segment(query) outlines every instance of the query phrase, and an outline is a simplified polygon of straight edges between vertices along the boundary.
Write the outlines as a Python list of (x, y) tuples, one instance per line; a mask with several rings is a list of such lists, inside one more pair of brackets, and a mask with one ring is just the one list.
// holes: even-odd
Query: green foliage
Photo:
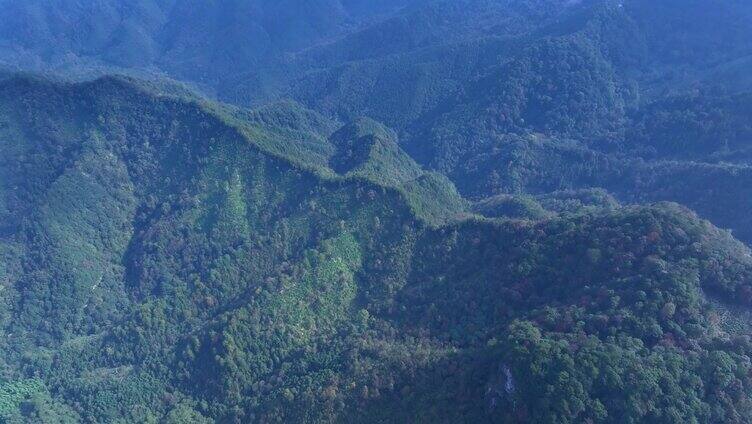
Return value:
[(420, 167), (406, 154), (398, 147), (395, 136), (384, 127), (374, 121), (366, 119), (356, 119), (355, 121), (339, 130), (331, 136), (332, 143), (337, 147), (337, 151), (330, 160), (331, 168), (341, 174), (363, 177), (384, 186), (397, 187), (401, 184), (419, 177), (423, 173)]
[(613, 210), (618, 208), (620, 204), (613, 196), (603, 189), (583, 189), (581, 190), (572, 190), (558, 191), (537, 196), (536, 200), (544, 207), (548, 210), (560, 213), (576, 213), (601, 210)]
[(752, 129), (747, 118), (752, 112), (752, 98), (749, 94), (726, 96), (709, 93), (697, 93), (673, 97), (655, 102), (636, 113), (634, 125), (630, 127), (627, 138), (640, 149), (643, 156), (652, 157), (683, 159), (712, 162), (748, 163), (750, 158), (748, 141), (752, 138)]
[[(476, 212), (504, 219), (465, 215), (469, 205), (446, 176), (420, 168), (401, 147), (421, 155), (412, 135), (399, 136), (373, 120), (357, 119), (343, 127), (292, 102), (246, 112), (183, 96), (174, 96), (128, 79), (108, 77), (82, 84), (60, 84), (21, 76), (0, 82), (0, 151), (4, 206), (16, 220), (0, 227), (1, 329), (0, 363), (10, 419), (49, 422), (746, 422), (752, 414), (751, 343), (719, 320), (719, 309), (752, 306), (752, 256), (745, 245), (678, 204), (622, 207), (606, 190), (576, 188), (603, 182), (623, 195), (649, 200), (680, 196), (733, 223), (746, 222), (720, 211), (738, 190), (698, 200), (690, 195), (721, 181), (728, 187), (746, 175), (744, 165), (652, 163), (596, 145), (597, 139), (569, 140), (587, 133), (610, 138), (628, 118), (628, 91), (608, 62), (609, 50), (580, 33), (560, 39), (539, 40), (473, 82), (478, 103), (447, 104), (447, 113), (425, 117), (447, 131), (415, 126), (416, 134), (433, 134), (445, 146), (434, 163), (477, 194), (530, 192), (525, 195), (502, 195), (474, 203)], [(475, 27), (478, 8), (441, 3), (431, 12), (412, 8), (427, 29), (435, 16), (459, 16), (458, 27)], [(531, 30), (532, 21), (556, 18), (493, 8), (490, 20), (507, 15), (509, 36)], [(459, 121), (480, 111), (496, 118), (477, 121), (479, 133), (452, 141)], [(513, 104), (511, 122), (495, 120), (505, 104)], [(412, 40), (387, 39), (392, 47), (412, 51)], [(693, 181), (710, 168), (714, 181)], [(535, 75), (552, 72), (551, 87)]]
[(19, 380), (0, 383), (0, 420), (8, 421), (14, 415), (18, 415), (20, 406), (23, 402), (31, 398), (45, 389), (44, 384), (41, 380), (35, 379), (30, 379), (26, 380)]
[[(421, 174), (403, 153), (385, 139), (394, 139), (422, 168), (447, 174), (463, 196), (476, 200), (501, 194), (540, 195), (556, 191), (604, 188), (622, 201), (676, 201), (691, 207), (721, 227), (733, 229), (742, 240), (752, 240), (744, 205), (734, 206), (727, 197), (746, 199), (750, 107), (748, 67), (752, 50), (752, 7), (742, 0), (719, 2), (667, 0), (656, 6), (651, 0), (614, 1), (520, 0), (505, 2), (482, 0), (395, 0), (389, 1), (317, 0), (304, 7), (259, 0), (195, 5), (189, 2), (145, 0), (134, 6), (114, 0), (82, 5), (71, 0), (11, 2), (0, 2), (0, 11), (9, 18), (0, 23), (0, 68), (35, 70), (51, 68), (77, 78), (115, 71), (149, 78), (137, 84), (151, 91), (199, 100), (188, 86), (237, 105), (264, 105), (251, 112), (233, 107), (215, 107), (267, 153), (296, 161), (303, 168), (329, 176), (346, 171), (392, 186)], [(348, 122), (366, 115), (394, 128), (394, 132), (359, 122), (381, 136), (340, 149), (329, 137), (338, 130), (337, 120)], [(16, 217), (16, 193), (0, 195), (0, 216)], [(64, 146), (85, 130), (57, 127), (56, 145)], [(23, 130), (11, 122), (0, 122), (0, 132), (14, 133)], [(9, 172), (4, 181), (33, 177), (20, 172)], [(682, 178), (704, 180), (704, 184), (683, 185)], [(181, 79), (185, 84), (165, 80), (164, 74)], [(70, 109), (85, 113), (85, 104)], [(712, 164), (712, 178), (704, 178)]]
[(516, 219), (524, 219), (537, 220), (552, 216), (552, 214), (544, 209), (536, 200), (530, 197), (503, 195), (499, 195), (485, 199), (474, 206), (475, 212), (488, 217), (492, 217)]
[(415, 215), (424, 219), (428, 222), (434, 224), (443, 224), (460, 218), (467, 208), (467, 203), (457, 191), (452, 183), (447, 178), (440, 174), (431, 172), (403, 184), (400, 188), (404, 194), (406, 201)]

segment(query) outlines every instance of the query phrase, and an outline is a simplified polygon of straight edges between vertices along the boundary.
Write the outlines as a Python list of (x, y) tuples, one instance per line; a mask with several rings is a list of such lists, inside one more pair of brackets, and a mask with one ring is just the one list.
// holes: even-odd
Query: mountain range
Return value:
[(510, 0), (316, 0), (310, 1), (74, 0), (0, 0), (0, 327), (0, 423), (148, 422), (173, 423), (275, 422), (744, 423), (752, 421), (752, 78), (752, 4), (739, 0)]

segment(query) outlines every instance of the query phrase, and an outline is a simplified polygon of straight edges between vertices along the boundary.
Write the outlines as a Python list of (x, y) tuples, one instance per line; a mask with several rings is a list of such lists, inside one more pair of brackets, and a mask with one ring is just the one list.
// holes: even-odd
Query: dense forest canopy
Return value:
[(741, 0), (297, 0), (192, 1), (188, 0), (0, 0), (0, 423), (243, 423), (248, 422), (751, 423), (752, 413), (752, 3)]

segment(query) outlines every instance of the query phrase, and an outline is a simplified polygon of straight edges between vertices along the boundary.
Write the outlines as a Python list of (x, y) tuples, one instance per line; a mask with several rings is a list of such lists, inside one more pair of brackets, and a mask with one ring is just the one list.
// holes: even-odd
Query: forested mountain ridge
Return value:
[[(442, 219), (434, 210), (447, 211), (444, 196), (456, 197), (447, 181), (412, 190), (398, 184), (430, 177), (401, 153), (386, 129), (371, 120), (358, 120), (342, 128), (290, 102), (244, 111), (152, 91), (120, 77), (79, 84), (62, 84), (29, 77), (13, 77), (0, 83), (3, 223), (1, 250), (3, 353), (0, 412), (5, 421), (78, 422), (387, 421), (622, 422), (744, 421), (749, 415), (749, 341), (723, 322), (707, 297), (747, 306), (752, 300), (752, 258), (746, 246), (677, 205), (621, 207), (598, 194), (565, 193), (538, 199), (550, 212), (531, 219), (469, 217), (460, 199), (453, 214)], [(396, 165), (406, 173), (404, 179), (380, 181), (367, 171)], [(320, 162), (306, 160), (310, 151), (320, 151)]]
[(752, 78), (752, 3), (742, 0), (315, 0), (311, 1), (71, 0), (0, 1), (0, 423), (480, 422), (525, 423), (747, 423), (752, 421)]
[(464, 196), (476, 200), (495, 195), (543, 194), (563, 190), (605, 188), (623, 202), (675, 201), (684, 204), (747, 242), (752, 240), (750, 216), (749, 129), (751, 80), (748, 71), (752, 54), (752, 8), (747, 1), (611, 0), (568, 1), (552, 0), (421, 0), (385, 2), (318, 0), (297, 8), (286, 2), (253, 1), (192, 4), (185, 1), (146, 1), (127, 6), (119, 2), (59, 2), (0, 2), (0, 62), (10, 69), (51, 70), (80, 76), (116, 70), (142, 76), (168, 76), (194, 85), (205, 93), (236, 105), (259, 105), (290, 98), (340, 123), (366, 116), (393, 129), (402, 148), (424, 168), (446, 175)]

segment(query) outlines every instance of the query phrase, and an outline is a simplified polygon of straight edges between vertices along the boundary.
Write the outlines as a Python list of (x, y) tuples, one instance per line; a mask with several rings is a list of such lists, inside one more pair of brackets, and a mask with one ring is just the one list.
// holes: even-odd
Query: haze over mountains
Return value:
[(0, 0), (0, 333), (0, 422), (349, 422), (752, 423), (752, 87), (752, 3), (739, 0), (580, 0), (466, 0), (160, 1)]
[[(85, 75), (123, 69), (145, 75), (163, 74), (192, 83), (214, 97), (240, 105), (256, 105), (278, 99), (293, 99), (341, 122), (367, 115), (397, 130), (401, 147), (422, 165), (448, 175), (465, 196), (475, 199), (502, 193), (543, 193), (557, 190), (604, 187), (625, 201), (671, 200), (684, 203), (745, 240), (752, 240), (746, 216), (730, 216), (738, 201), (750, 199), (747, 182), (749, 153), (750, 67), (752, 63), (752, 9), (746, 2), (662, 1), (658, 3), (639, 0), (627, 2), (499, 1), (313, 2), (293, 6), (282, 2), (117, 2), (6, 2), (7, 17), (0, 25), (5, 53), (0, 58), (9, 68), (65, 70)], [(674, 180), (695, 180), (691, 187), (677, 187)], [(711, 172), (715, 178), (692, 178)]]

